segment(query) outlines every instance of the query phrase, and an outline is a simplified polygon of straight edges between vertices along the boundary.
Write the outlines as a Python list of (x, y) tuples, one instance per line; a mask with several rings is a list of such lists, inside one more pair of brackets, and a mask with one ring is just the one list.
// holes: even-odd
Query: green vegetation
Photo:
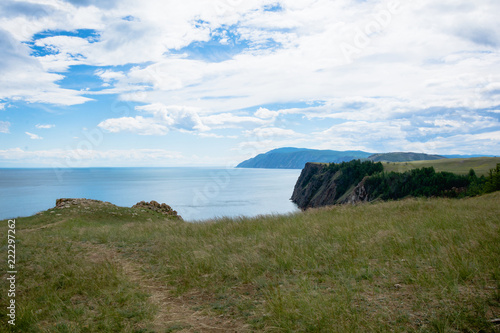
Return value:
[[(217, 220), (199, 224), (168, 220), (161, 214), (148, 210), (102, 205), (53, 209), (31, 217), (17, 219), (17, 305), (16, 332), (138, 332), (215, 331), (214, 326), (230, 331), (297, 332), (493, 332), (499, 328), (489, 321), (500, 316), (500, 191), (483, 196), (463, 199), (421, 198), (353, 206), (334, 206), (291, 215)], [(6, 309), (7, 280), (0, 281), (0, 309)], [(6, 311), (0, 312), (0, 330), (8, 331)], [(6, 263), (6, 237), (1, 237), (2, 259)], [(0, 233), (6, 236), (7, 222), (2, 221)]]
[(458, 174), (467, 175), (472, 168), (478, 176), (487, 176), (490, 170), (496, 167), (497, 164), (500, 163), (500, 157), (480, 157), (478, 158), (465, 158), (445, 159), (421, 161), (390, 163), (383, 162), (384, 171), (389, 172), (403, 172), (424, 167), (433, 167), (438, 172), (444, 171)]
[(492, 192), (500, 189), (500, 162), (494, 168), (489, 170), (486, 177), (482, 175), (478, 177), (474, 169), (470, 169), (467, 174), (463, 175), (445, 171), (436, 172), (434, 167), (425, 167), (399, 172), (387, 171), (387, 167), (380, 162), (354, 160), (349, 162), (324, 164), (316, 163), (308, 163), (302, 172), (297, 182), (291, 199), (301, 208), (309, 208), (337, 204), (354, 203), (364, 201), (401, 199), (409, 196), (418, 197), (460, 197), (479, 195)]
[(335, 200), (343, 196), (353, 185), (357, 185), (364, 177), (383, 172), (383, 165), (379, 162), (366, 161), (362, 162), (359, 160), (354, 160), (349, 162), (343, 162), (338, 164), (334, 163), (329, 164), (326, 170), (329, 174), (338, 174), (335, 181), (336, 187), (336, 194), (334, 198)]
[(478, 195), (495, 191), (500, 190), (500, 163), (498, 163), (494, 169), (490, 169), (487, 177), (483, 176), (478, 178), (474, 169), (470, 169), (468, 175), (460, 175), (446, 171), (436, 172), (433, 167), (425, 167), (417, 169), (413, 169), (402, 173), (390, 172), (381, 172), (366, 178), (365, 183), (365, 188), (372, 200), (378, 198), (383, 200), (398, 199), (408, 196), (412, 196), (416, 197), (423, 196), (429, 197), (434, 196), (459, 197)]
[(454, 197), (470, 195), (476, 195), (485, 192), (484, 187), (487, 178), (477, 178), (474, 171), (471, 169), (469, 176), (462, 176), (447, 172), (442, 172), (436, 173), (433, 167), (427, 168), (415, 169), (401, 173), (392, 172), (388, 173), (379, 173), (367, 178), (365, 182), (365, 188), (372, 199), (379, 198), (383, 200), (398, 199), (408, 196), (420, 197), (441, 196)]
[(490, 170), (486, 181), (484, 187), (484, 192), (489, 193), (500, 190), (500, 163), (496, 165), (496, 168)]

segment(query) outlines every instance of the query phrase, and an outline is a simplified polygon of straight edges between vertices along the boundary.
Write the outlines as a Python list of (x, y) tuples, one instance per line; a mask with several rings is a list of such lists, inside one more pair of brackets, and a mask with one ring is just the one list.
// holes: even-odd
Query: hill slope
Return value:
[(500, 161), (500, 157), (476, 157), (474, 158), (451, 158), (435, 160), (418, 161), (395, 163), (383, 163), (384, 167), (384, 171), (391, 172), (391, 171), (398, 172), (402, 172), (418, 168), (427, 167), (432, 167), (437, 171), (443, 171), (452, 172), (458, 174), (467, 174), (471, 168), (474, 170), (478, 176), (487, 175), (490, 169), (493, 169)]
[(392, 152), (390, 153), (384, 153), (374, 154), (368, 157), (368, 159), (377, 162), (383, 161), (386, 162), (402, 162), (413, 161), (432, 160), (445, 159), (446, 157), (438, 155), (433, 155), (421, 153), (405, 152)]
[[(17, 261), (19, 273), (16, 280), (16, 332), (172, 332), (183, 331), (218, 332), (456, 332), (492, 332), (496, 329), (490, 320), (500, 317), (500, 206), (500, 192), (489, 195), (461, 200), (441, 199), (414, 199), (357, 206), (345, 206), (315, 210), (286, 216), (228, 219), (196, 224), (170, 220), (156, 211), (94, 204), (84, 207), (57, 208), (16, 221)], [(7, 309), (9, 282), (4, 277), (0, 282), (0, 308)], [(8, 328), (6, 311), (0, 311), (0, 328)], [(7, 222), (0, 223), (0, 234), (7, 235)], [(7, 237), (1, 237), (0, 247), (7, 251)]]
[(329, 162), (338, 163), (355, 159), (363, 159), (373, 154), (360, 151), (344, 151), (322, 150), (318, 150), (298, 148), (279, 148), (263, 154), (260, 154), (237, 165), (238, 168), (268, 168), (291, 169), (302, 169), (307, 162)]

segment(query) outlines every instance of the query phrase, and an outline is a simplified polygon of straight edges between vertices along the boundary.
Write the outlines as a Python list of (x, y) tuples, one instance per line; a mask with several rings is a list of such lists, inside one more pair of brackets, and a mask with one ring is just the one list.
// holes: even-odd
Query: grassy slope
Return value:
[(500, 163), (500, 157), (481, 157), (477, 158), (469, 158), (447, 159), (420, 161), (389, 163), (383, 162), (385, 171), (403, 172), (412, 169), (433, 166), (437, 172), (446, 171), (461, 174), (467, 174), (471, 168), (475, 170), (476, 174), (479, 176), (488, 174), (489, 170), (495, 168), (497, 163)]
[[(489, 319), (500, 317), (500, 192), (484, 196), (460, 200), (440, 199), (412, 199), (401, 201), (319, 209), (293, 215), (221, 220), (202, 224), (168, 221), (156, 213), (117, 207), (96, 207), (91, 209), (51, 210), (35, 216), (17, 219), (18, 316), (16, 329), (22, 332), (169, 332), (219, 326), (234, 330), (294, 332), (299, 331), (357, 332), (362, 331), (440, 331), (495, 331)], [(0, 309), (6, 307), (6, 279), (1, 279)], [(6, 237), (2, 237), (1, 261), (6, 262)], [(6, 327), (5, 311), (0, 312), (0, 330)], [(6, 235), (6, 222), (1, 222), (1, 235)], [(196, 326), (205, 320), (211, 325)], [(35, 229), (50, 224), (47, 228)]]

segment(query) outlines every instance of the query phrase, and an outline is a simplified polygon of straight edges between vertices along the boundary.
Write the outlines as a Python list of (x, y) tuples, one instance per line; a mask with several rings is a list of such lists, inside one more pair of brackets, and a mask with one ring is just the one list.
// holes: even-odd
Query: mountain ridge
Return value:
[(311, 162), (330, 163), (330, 162), (339, 163), (356, 159), (364, 159), (369, 157), (372, 153), (357, 151), (345, 151), (323, 150), (319, 150), (303, 148), (285, 147), (272, 150), (244, 161), (237, 165), (237, 168), (266, 168), (289, 169), (302, 169), (307, 162)]
[(491, 155), (441, 155), (410, 152), (401, 152), (373, 153), (356, 150), (343, 151), (329, 150), (321, 150), (304, 148), (288, 147), (284, 147), (271, 150), (265, 153), (259, 154), (238, 164), (236, 168), (260, 168), (283, 169), (303, 169), (308, 162), (323, 163), (335, 163), (348, 162), (355, 159), (366, 160), (370, 160), (376, 162), (406, 162), (458, 158), (487, 157), (494, 157)]

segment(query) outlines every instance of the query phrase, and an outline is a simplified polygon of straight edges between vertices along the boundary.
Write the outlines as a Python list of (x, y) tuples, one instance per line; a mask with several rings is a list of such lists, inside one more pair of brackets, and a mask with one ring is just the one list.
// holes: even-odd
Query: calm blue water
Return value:
[(191, 221), (226, 216), (255, 216), (260, 214), (287, 213), (298, 210), (289, 199), (301, 170), (202, 168), (79, 168), (77, 169), (0, 169), (0, 219), (28, 216), (55, 206), (56, 198), (84, 198), (108, 201), (116, 205), (129, 207), (142, 200), (147, 201), (155, 200), (161, 203), (167, 203), (187, 220)]

